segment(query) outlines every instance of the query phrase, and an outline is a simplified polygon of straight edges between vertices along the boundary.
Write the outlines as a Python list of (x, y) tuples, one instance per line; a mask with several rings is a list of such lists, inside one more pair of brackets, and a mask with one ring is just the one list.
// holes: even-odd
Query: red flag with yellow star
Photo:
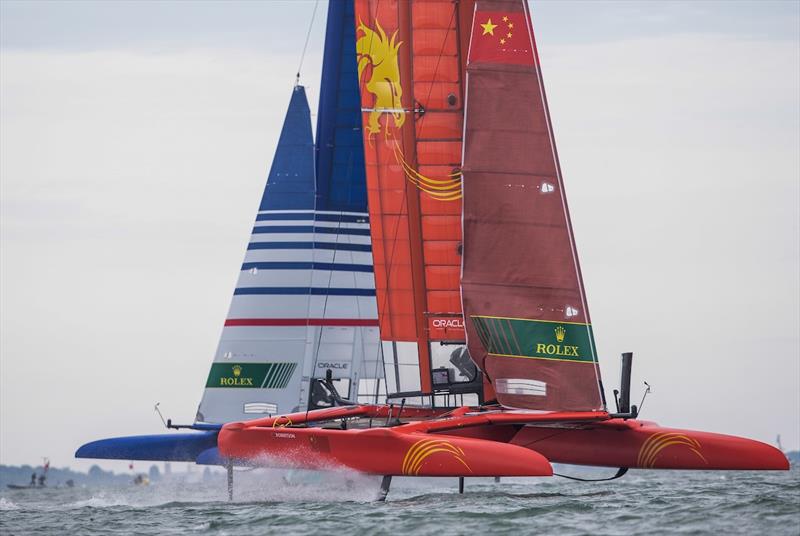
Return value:
[(525, 11), (508, 12), (496, 11), (476, 11), (473, 23), (473, 30), (469, 53), (469, 63), (478, 62), (488, 62), (523, 65), (534, 65), (533, 46), (527, 22)]

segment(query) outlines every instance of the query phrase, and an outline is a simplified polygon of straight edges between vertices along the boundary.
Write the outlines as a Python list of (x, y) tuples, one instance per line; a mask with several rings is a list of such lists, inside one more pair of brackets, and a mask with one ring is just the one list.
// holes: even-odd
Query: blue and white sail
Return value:
[(379, 341), (361, 126), (352, 2), (331, 2), (329, 9), (316, 144), (312, 140), (310, 113), (304, 87), (295, 87), (223, 331), (196, 418), (197, 422), (220, 423), (301, 410), (330, 403), (314, 382), (330, 373), (342, 398), (374, 401), (385, 392)]
[(353, 0), (343, 0), (329, 3), (316, 146), (313, 139), (310, 112), (304, 86), (295, 85), (233, 297), (193, 426), (198, 432), (112, 438), (90, 442), (77, 450), (77, 458), (195, 461), (202, 463), (222, 463), (217, 454), (216, 435), (221, 424), (331, 404), (319, 381), (329, 373), (341, 397), (362, 402), (385, 402), (386, 389), (380, 350), (367, 198), (355, 46)]

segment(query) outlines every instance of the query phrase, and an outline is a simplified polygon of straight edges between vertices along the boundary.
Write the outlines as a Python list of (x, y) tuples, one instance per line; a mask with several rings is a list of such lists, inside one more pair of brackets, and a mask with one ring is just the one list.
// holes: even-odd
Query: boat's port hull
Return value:
[(220, 454), (240, 464), (327, 470), (348, 469), (370, 474), (416, 476), (552, 476), (552, 467), (545, 458), (533, 450), (506, 443), (437, 434), (406, 433), (390, 428), (377, 428), (362, 430), (336, 430), (317, 428), (224, 427), (220, 432), (218, 440)]

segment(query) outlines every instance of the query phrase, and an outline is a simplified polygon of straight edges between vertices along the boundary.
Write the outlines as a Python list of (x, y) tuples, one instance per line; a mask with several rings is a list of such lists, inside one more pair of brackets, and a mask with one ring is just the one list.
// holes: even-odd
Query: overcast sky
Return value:
[[(192, 422), (225, 316), (277, 140), (314, 2), (4, 2), (0, 6), (0, 464), (36, 463), (48, 455), (56, 466), (89, 467), (71, 455), (85, 441), (109, 436), (159, 432), (162, 428), (152, 408), (156, 400), (175, 422)], [(547, 2), (531, 3), (547, 89), (607, 390), (617, 386), (619, 352), (635, 351), (634, 390), (637, 403), (642, 379), (654, 386), (642, 417), (666, 425), (737, 434), (772, 443), (780, 432), (785, 448), (800, 448), (800, 2)], [(316, 109), (326, 4), (321, 3), (303, 72), (312, 108)]]

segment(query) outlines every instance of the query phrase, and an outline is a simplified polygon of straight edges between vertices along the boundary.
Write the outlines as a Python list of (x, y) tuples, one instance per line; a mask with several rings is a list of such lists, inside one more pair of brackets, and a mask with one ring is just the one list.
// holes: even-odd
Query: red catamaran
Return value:
[[(637, 418), (637, 407), (630, 404), (630, 353), (623, 356), (623, 382), (612, 413), (606, 400), (528, 6), (523, 0), (357, 0), (330, 3), (328, 45), (343, 53), (341, 76), (357, 77), (361, 119), (357, 166), (363, 162), (380, 344), (376, 347), (384, 371), (373, 379), (374, 403), (360, 404), (338, 394), (331, 375), (314, 380), (331, 394), (332, 407), (224, 423), (195, 422), (195, 433), (103, 440), (83, 446), (76, 455), (83, 457), (174, 459), (227, 465), (257, 465), (327, 470), (341, 468), (384, 476), (381, 498), (386, 496), (392, 476), (551, 476), (553, 462), (618, 468), (617, 477), (629, 468), (668, 469), (788, 469), (788, 462), (779, 450), (760, 442), (718, 434), (667, 428)], [(322, 187), (317, 176), (317, 198), (336, 189), (336, 179)], [(331, 126), (333, 148), (343, 134)]]

